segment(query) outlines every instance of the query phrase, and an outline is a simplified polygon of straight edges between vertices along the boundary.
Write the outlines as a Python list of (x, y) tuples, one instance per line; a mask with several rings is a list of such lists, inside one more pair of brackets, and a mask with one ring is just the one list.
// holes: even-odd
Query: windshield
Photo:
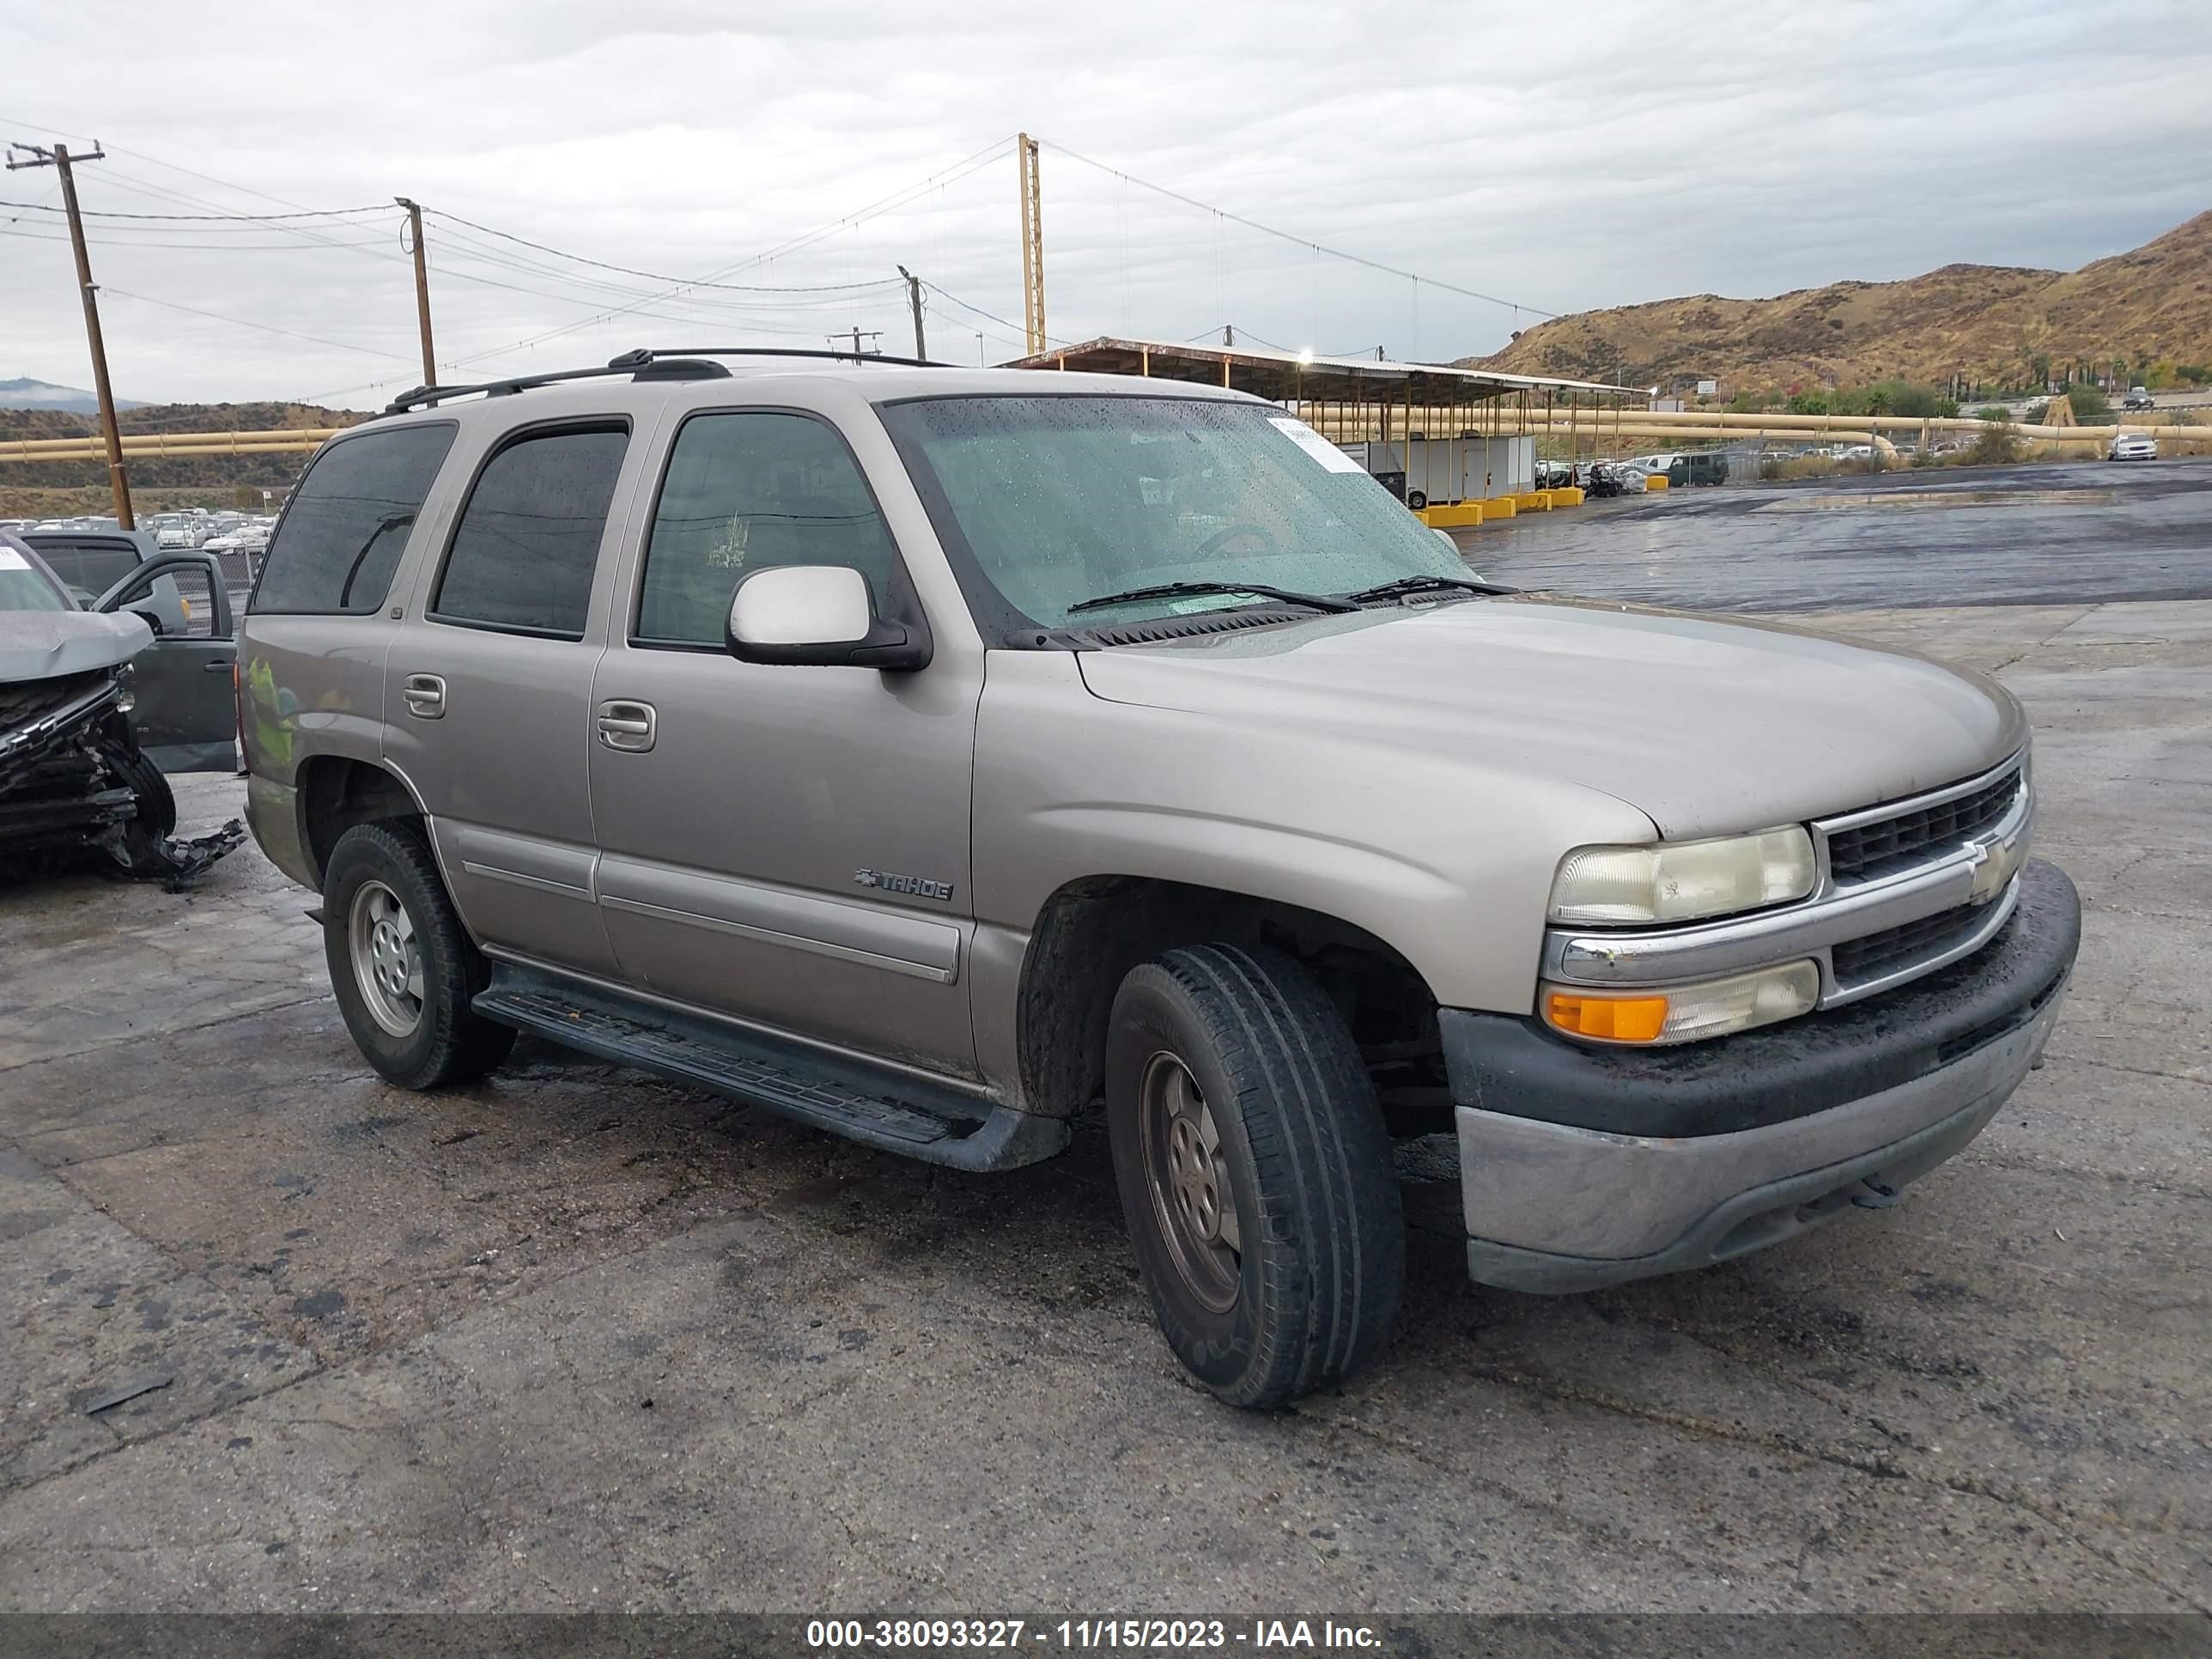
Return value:
[(25, 554), (9, 544), (7, 538), (0, 536), (0, 611), (68, 611), (76, 609), (70, 601)]
[(966, 550), (970, 602), (993, 598), (1004, 626), (1112, 623), (1261, 602), (1235, 592), (1168, 595), (1078, 611), (1085, 599), (1168, 583), (1253, 584), (1301, 592), (1341, 595), (1413, 574), (1468, 578), (1468, 567), (1348, 455), (1275, 406), (1188, 398), (1048, 395), (921, 398), (882, 410), (950, 548)]

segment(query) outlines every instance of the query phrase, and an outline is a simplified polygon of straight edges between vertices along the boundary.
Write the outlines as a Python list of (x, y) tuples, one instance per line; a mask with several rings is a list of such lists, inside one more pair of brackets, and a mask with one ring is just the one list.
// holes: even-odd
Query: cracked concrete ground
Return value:
[[(1030, 1170), (973, 1177), (903, 1164), (690, 1091), (528, 1043), (488, 1085), (434, 1098), (384, 1088), (358, 1060), (329, 1001), (310, 902), (246, 848), (188, 895), (73, 879), (0, 894), (0, 1610), (710, 1609), (813, 1612), (1983, 1609), (2212, 1611), (2211, 1041), (2201, 976), (2212, 956), (2212, 602), (1864, 611), (1835, 623), (2000, 672), (2036, 717), (2041, 850), (2072, 871), (2087, 902), (2082, 962), (2049, 1057), (1983, 1137), (1890, 1212), (1851, 1219), (1723, 1268), (1572, 1298), (1540, 1299), (1469, 1286), (1450, 1239), (1416, 1234), (1406, 1316), (1380, 1360), (1346, 1389), (1273, 1418), (1231, 1413), (1182, 1381), (1155, 1334), (1124, 1243), (1101, 1136)], [(203, 778), (182, 792), (199, 823), (236, 810), (236, 783)], [(88, 1417), (102, 1390), (161, 1376), (167, 1385)]]

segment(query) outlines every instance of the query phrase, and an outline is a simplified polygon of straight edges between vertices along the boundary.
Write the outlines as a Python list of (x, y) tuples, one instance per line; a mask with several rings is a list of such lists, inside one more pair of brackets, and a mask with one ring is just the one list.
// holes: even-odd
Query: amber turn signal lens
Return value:
[(1547, 1011), (1548, 1022), (1560, 1030), (1584, 1036), (1623, 1042), (1650, 1042), (1659, 1036), (1666, 1024), (1669, 1005), (1664, 995), (1619, 998), (1581, 995), (1555, 991), (1550, 994)]

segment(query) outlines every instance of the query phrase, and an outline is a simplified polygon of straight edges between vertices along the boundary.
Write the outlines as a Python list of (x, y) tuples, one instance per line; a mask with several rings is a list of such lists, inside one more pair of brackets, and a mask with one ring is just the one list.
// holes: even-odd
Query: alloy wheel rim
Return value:
[(1218, 1123), (1191, 1070), (1176, 1054), (1160, 1050), (1147, 1060), (1139, 1083), (1139, 1115), (1145, 1166), (1157, 1222), (1179, 1277), (1193, 1297), (1212, 1313), (1227, 1313), (1236, 1304), (1241, 1282), (1241, 1218), (1230, 1179)]
[(370, 879), (356, 891), (350, 908), (348, 929), (349, 945), (356, 985), (373, 1018), (386, 1033), (402, 1039), (411, 1036), (419, 1025), (423, 1013), (425, 981), (414, 921), (398, 895), (385, 883)]

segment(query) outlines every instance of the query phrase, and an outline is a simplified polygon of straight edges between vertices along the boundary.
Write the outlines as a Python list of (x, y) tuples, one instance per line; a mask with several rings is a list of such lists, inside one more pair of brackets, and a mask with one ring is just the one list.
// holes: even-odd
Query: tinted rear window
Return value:
[(624, 429), (561, 430), (526, 435), (498, 452), (482, 471), (459, 519), (431, 614), (442, 621), (574, 639), (583, 632), (594, 568), (628, 441)]
[(258, 613), (366, 614), (381, 608), (410, 531), (452, 443), (455, 429), (451, 423), (434, 423), (368, 432), (337, 441), (318, 457), (295, 490), (267, 554), (251, 609)]
[(137, 547), (121, 542), (44, 540), (32, 544), (48, 565), (66, 585), (87, 596), (96, 598), (134, 570), (141, 560)]

